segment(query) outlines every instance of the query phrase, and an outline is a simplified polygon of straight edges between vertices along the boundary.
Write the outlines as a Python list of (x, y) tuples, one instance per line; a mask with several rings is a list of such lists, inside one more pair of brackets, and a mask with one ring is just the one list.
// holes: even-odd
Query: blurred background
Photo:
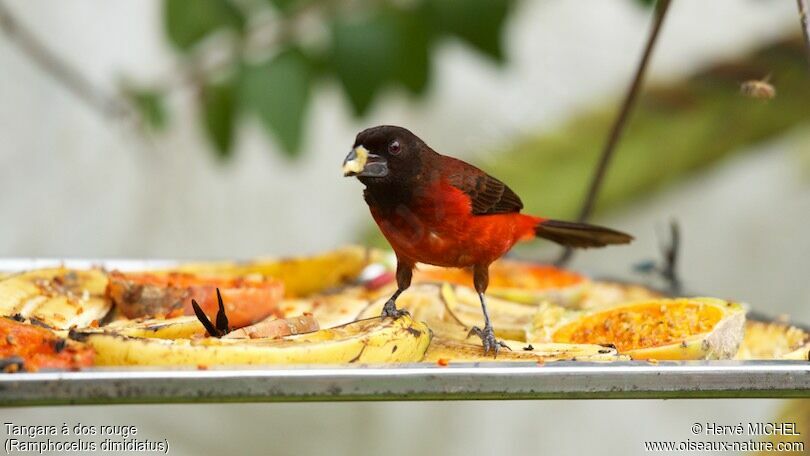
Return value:
[[(531, 212), (557, 218), (575, 218), (599, 153), (639, 59), (654, 13), (653, 1), (621, 0), (581, 3), (558, 0), (346, 0), (72, 0), (2, 0), (0, 14), (0, 257), (223, 258), (314, 253), (349, 243), (380, 244), (355, 179), (342, 179), (340, 165), (359, 130), (378, 124), (405, 125), (440, 152), (470, 160), (511, 185)], [(578, 254), (570, 267), (640, 281), (632, 266), (640, 261), (658, 258), (662, 230), (674, 218), (682, 229), (680, 272), (688, 290), (743, 301), (762, 312), (810, 322), (810, 74), (794, 0), (675, 0), (662, 30), (638, 104), (630, 118), (597, 203), (596, 221), (635, 234), (634, 245)], [(701, 401), (606, 401), (70, 407), (0, 410), (1, 418), (29, 424), (72, 422), (137, 424), (146, 437), (169, 439), (174, 453), (199, 454), (228, 452), (276, 454), (487, 453), (641, 453), (643, 438), (687, 440), (692, 421), (765, 421), (802, 408), (783, 401)], [(539, 242), (517, 250), (514, 255), (539, 261), (554, 260), (559, 249)], [(740, 93), (742, 82), (765, 79), (777, 92), (763, 100)]]

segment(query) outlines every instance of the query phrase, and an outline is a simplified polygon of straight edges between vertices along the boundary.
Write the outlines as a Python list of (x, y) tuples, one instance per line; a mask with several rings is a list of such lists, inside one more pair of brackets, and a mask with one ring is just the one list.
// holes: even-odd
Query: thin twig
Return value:
[[(601, 153), (599, 161), (595, 170), (584, 202), (578, 217), (578, 221), (585, 222), (590, 218), (607, 170), (610, 164), (619, 140), (625, 128), (627, 120), (640, 91), (648, 65), (651, 56), (671, 2), (670, 0), (659, 0), (656, 8), (655, 19), (646, 44), (643, 54), (619, 112), (615, 120), (606, 143)], [(554, 263), (559, 266), (563, 266), (569, 262), (573, 255), (573, 251), (569, 246)]]
[(103, 116), (108, 117), (121, 118), (130, 117), (133, 113), (127, 102), (107, 93), (95, 85), (83, 74), (44, 45), (41, 40), (15, 18), (11, 10), (0, 0), (0, 30), (38, 67), (62, 85), (75, 96)]
[(673, 219), (669, 225), (669, 234), (667, 235), (658, 232), (659, 244), (660, 252), (664, 262), (657, 264), (655, 260), (646, 260), (634, 265), (634, 270), (639, 273), (648, 275), (655, 274), (665, 281), (668, 293), (673, 296), (677, 296), (681, 294), (682, 290), (682, 284), (678, 272), (678, 262), (680, 254), (681, 244), (681, 234), (679, 225), (677, 221)]
[(661, 252), (664, 259), (664, 264), (661, 270), (661, 274), (667, 283), (671, 294), (676, 295), (680, 294), (682, 287), (681, 281), (679, 277), (677, 269), (681, 245), (681, 236), (680, 227), (677, 221), (673, 219), (670, 222), (669, 228), (670, 230), (668, 243), (660, 243)]
[(797, 0), (797, 2), (805, 45), (806, 50), (808, 59), (808, 64), (810, 64), (810, 21), (808, 18), (808, 14), (810, 11), (810, 7), (807, 0)]

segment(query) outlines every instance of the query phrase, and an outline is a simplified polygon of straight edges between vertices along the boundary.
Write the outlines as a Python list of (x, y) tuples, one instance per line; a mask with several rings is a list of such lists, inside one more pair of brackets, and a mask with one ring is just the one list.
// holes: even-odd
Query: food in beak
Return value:
[(369, 152), (364, 146), (358, 146), (353, 149), (344, 160), (343, 167), (344, 176), (354, 176), (360, 174), (364, 169), (368, 160)]

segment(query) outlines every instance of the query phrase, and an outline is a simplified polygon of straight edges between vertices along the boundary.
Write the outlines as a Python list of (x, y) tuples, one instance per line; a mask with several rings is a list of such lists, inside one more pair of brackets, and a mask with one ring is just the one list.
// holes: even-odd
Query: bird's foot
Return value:
[(489, 325), (485, 325), (483, 329), (476, 327), (472, 327), (468, 333), (467, 337), (474, 335), (478, 336), (482, 341), (484, 353), (488, 354), (491, 350), (496, 358), (500, 348), (502, 347), (512, 351), (505, 343), (496, 339), (493, 328)]
[(384, 306), (381, 314), (381, 318), (391, 317), (395, 319), (405, 315), (410, 315), (408, 311), (404, 309), (397, 309), (395, 302), (392, 298), (386, 302)]

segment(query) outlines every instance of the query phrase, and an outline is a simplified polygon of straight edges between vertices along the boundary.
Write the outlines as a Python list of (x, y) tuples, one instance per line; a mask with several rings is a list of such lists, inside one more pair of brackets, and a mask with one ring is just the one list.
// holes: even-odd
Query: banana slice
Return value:
[(182, 316), (178, 317), (165, 319), (144, 319), (128, 320), (124, 319), (115, 321), (97, 330), (88, 332), (109, 333), (136, 338), (179, 339), (205, 335), (207, 332), (196, 316)]
[(195, 366), (273, 364), (317, 364), (417, 362), (423, 358), (431, 339), (431, 332), (424, 323), (416, 322), (406, 316), (395, 320), (375, 318), (356, 322), (340, 327), (279, 339), (176, 339), (172, 340), (130, 337), (115, 333), (74, 332), (71, 337), (84, 341), (96, 351), (96, 365), (108, 366), (119, 365), (156, 365)]
[[(548, 301), (563, 305), (574, 305), (578, 301), (583, 289), (589, 282), (588, 278), (569, 270), (561, 269), (551, 265), (520, 261), (500, 259), (489, 266), (489, 287), (486, 295), (524, 304), (537, 304)], [(472, 271), (468, 269), (445, 268), (421, 264), (414, 274), (414, 281), (418, 283), (427, 281), (448, 283), (468, 287), (473, 283)]]
[(289, 298), (305, 296), (333, 287), (342, 286), (356, 279), (367, 265), (378, 260), (382, 253), (355, 245), (315, 256), (278, 259), (259, 259), (242, 262), (210, 262), (190, 263), (181, 265), (173, 271), (229, 277), (242, 277), (255, 275), (277, 279), (284, 283), (285, 296)]
[[(527, 330), (531, 327), (534, 317), (538, 310), (536, 305), (529, 305), (512, 302), (497, 298), (486, 296), (487, 306), (492, 325), (498, 337), (524, 342), (527, 338)], [(462, 286), (453, 286), (445, 285), (442, 289), (442, 296), (451, 312), (467, 327), (477, 326), (478, 328), (485, 326), (479, 296), (473, 289)]]
[(104, 319), (112, 306), (104, 297), (107, 280), (106, 274), (98, 269), (82, 270), (73, 270), (65, 268), (51, 268), (30, 271), (10, 276), (0, 281), (0, 315), (5, 316), (19, 315), (24, 318), (36, 320), (56, 329), (82, 328)]
[[(407, 310), (417, 319), (426, 322), (437, 335), (458, 340), (464, 340), (469, 329), (473, 326), (484, 327), (483, 316), (478, 296), (474, 291), (468, 288), (446, 283), (442, 285), (432, 284), (419, 284), (411, 287), (401, 295), (397, 301), (398, 306)], [(487, 303), (492, 324), (498, 337), (518, 341), (525, 341), (527, 332), (537, 311), (537, 306), (514, 303), (487, 296)], [(383, 296), (361, 314), (361, 318), (379, 315), (388, 298)]]
[[(201, 337), (206, 334), (205, 328), (195, 316), (184, 316), (169, 319), (119, 320), (97, 329), (84, 332), (111, 333), (131, 337), (166, 339), (185, 339)], [(310, 315), (298, 315), (280, 319), (271, 316), (253, 325), (240, 328), (231, 331), (224, 337), (231, 339), (241, 339), (271, 337), (276, 338), (294, 334), (310, 333), (319, 329), (317, 320)]]
[(369, 307), (369, 300), (365, 292), (357, 287), (350, 287), (337, 294), (319, 295), (303, 298), (283, 300), (279, 307), (283, 316), (287, 318), (308, 313), (313, 315), (318, 322), (321, 328), (329, 328), (346, 324), (355, 321), (358, 315)]
[(810, 350), (810, 334), (804, 330), (793, 326), (785, 322), (767, 322), (751, 320), (746, 320), (744, 335), (735, 359), (746, 360), (780, 359), (801, 360), (807, 361)]
[(484, 354), (480, 343), (467, 342), (436, 337), (432, 342), (425, 356), (425, 361), (442, 363), (453, 362), (533, 361), (538, 362), (566, 360), (595, 362), (629, 360), (629, 357), (617, 354), (615, 348), (588, 344), (559, 344), (551, 343), (528, 345), (524, 342), (505, 340), (506, 345), (512, 350), (501, 349), (495, 359), (492, 354)]
[[(442, 287), (436, 284), (419, 284), (411, 287), (398, 298), (397, 303), (398, 307), (409, 311), (414, 319), (425, 322), (440, 337), (462, 340), (466, 338), (466, 332), (470, 330), (461, 323), (449, 309), (444, 300), (441, 293)], [(385, 295), (369, 305), (357, 316), (361, 319), (379, 317), (383, 307), (389, 297)]]

